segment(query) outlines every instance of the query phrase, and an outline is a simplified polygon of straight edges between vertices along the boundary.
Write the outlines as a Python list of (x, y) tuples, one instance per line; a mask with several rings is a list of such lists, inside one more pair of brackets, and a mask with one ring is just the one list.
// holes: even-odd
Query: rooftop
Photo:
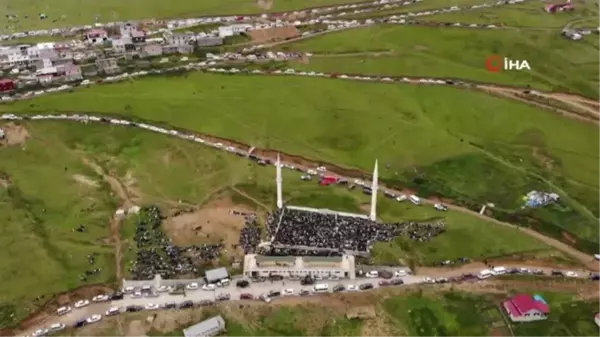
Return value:
[(208, 319), (191, 326), (183, 330), (184, 337), (197, 337), (210, 335), (210, 330), (217, 328), (224, 329), (225, 325), (224, 319), (220, 315)]

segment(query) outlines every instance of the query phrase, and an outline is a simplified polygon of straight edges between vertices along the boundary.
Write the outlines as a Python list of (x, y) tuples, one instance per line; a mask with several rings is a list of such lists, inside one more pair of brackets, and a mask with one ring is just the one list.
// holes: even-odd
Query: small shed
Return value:
[(205, 278), (207, 283), (215, 283), (221, 280), (229, 278), (229, 275), (227, 269), (223, 267), (220, 268), (212, 269), (206, 271), (205, 274)]
[(223, 318), (219, 315), (208, 319), (191, 326), (183, 330), (184, 337), (195, 337), (214, 336), (220, 333), (225, 330), (225, 322)]

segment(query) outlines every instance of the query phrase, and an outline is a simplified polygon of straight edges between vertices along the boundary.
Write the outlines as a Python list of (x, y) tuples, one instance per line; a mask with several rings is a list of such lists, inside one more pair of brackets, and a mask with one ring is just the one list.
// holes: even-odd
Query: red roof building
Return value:
[(546, 302), (538, 295), (533, 296), (524, 294), (519, 294), (502, 303), (504, 308), (513, 322), (526, 322), (546, 319), (550, 311)]
[(9, 79), (0, 79), (0, 92), (4, 92), (11, 91), (15, 89), (15, 83), (13, 80)]

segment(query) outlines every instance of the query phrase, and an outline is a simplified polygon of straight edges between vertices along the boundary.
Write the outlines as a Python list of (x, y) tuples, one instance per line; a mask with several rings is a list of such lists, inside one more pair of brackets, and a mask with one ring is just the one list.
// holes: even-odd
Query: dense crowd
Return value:
[(261, 240), (261, 234), (262, 234), (260, 226), (257, 220), (257, 216), (254, 214), (239, 214), (245, 217), (245, 226), (240, 232), (240, 234), (238, 246), (242, 248), (245, 254), (255, 253), (257, 248)]
[(266, 247), (261, 247), (257, 253), (260, 255), (273, 256), (317, 256), (321, 257), (338, 256), (342, 256), (344, 252), (340, 250), (304, 249), (288, 248), (268, 246)]
[(134, 280), (145, 280), (152, 279), (156, 274), (160, 274), (162, 278), (168, 279), (184, 276), (199, 276), (200, 271), (198, 265), (204, 262), (213, 260), (219, 257), (220, 253), (223, 248), (223, 244), (213, 245), (196, 245), (185, 247), (179, 247), (172, 244), (170, 239), (166, 237), (161, 228), (162, 217), (159, 208), (155, 206), (143, 208), (140, 213), (140, 218), (136, 225), (135, 243), (137, 247), (136, 258), (129, 270)]
[(398, 236), (404, 235), (415, 241), (425, 242), (444, 232), (444, 223), (424, 224), (412, 222), (402, 223), (392, 223), (388, 224), (376, 222), (364, 218), (321, 213), (283, 208), (268, 215), (267, 229), (274, 238), (273, 243), (277, 245), (302, 246), (321, 248), (328, 248), (367, 252), (375, 242), (388, 242)]

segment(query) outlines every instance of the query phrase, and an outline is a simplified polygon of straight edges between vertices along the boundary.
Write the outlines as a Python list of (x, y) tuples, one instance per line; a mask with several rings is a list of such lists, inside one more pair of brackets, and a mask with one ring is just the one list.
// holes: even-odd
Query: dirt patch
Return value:
[(12, 182), (9, 176), (4, 174), (1, 174), (0, 172), (0, 186), (6, 188), (7, 188), (12, 185)]
[(562, 237), (572, 245), (573, 245), (577, 244), (577, 240), (574, 238), (568, 233), (563, 231), (564, 232), (561, 232)]
[(299, 30), (292, 26), (288, 26), (286, 27), (279, 27), (257, 30), (249, 31), (247, 34), (251, 37), (253, 42), (262, 43), (269, 42), (273, 42), (291, 39), (300, 36), (301, 34)]
[(11, 146), (20, 145), (25, 143), (30, 137), (28, 130), (24, 126), (20, 125), (10, 122), (3, 125), (0, 125), (0, 129), (3, 131), (4, 135), (3, 139), (0, 139), (0, 144)]
[(245, 223), (244, 217), (232, 213), (233, 210), (250, 213), (255, 211), (248, 206), (234, 204), (230, 198), (226, 197), (209, 203), (198, 210), (188, 213), (181, 214), (170, 218), (164, 223), (164, 228), (168, 236), (172, 239), (174, 244), (179, 245), (186, 245), (206, 243), (223, 243), (229, 256), (231, 256), (244, 253), (240, 250), (233, 247), (238, 244), (239, 234)]
[(360, 211), (363, 212), (368, 212), (366, 213), (370, 212), (371, 207), (370, 203), (361, 203), (359, 207)]
[(78, 174), (74, 174), (76, 175), (73, 175), (73, 179), (77, 182), (83, 185), (91, 187), (97, 187), (99, 186), (98, 182), (89, 177), (82, 175)]
[(258, 7), (265, 10), (269, 10), (272, 8), (273, 4), (273, 0), (257, 0), (256, 3), (257, 7)]

